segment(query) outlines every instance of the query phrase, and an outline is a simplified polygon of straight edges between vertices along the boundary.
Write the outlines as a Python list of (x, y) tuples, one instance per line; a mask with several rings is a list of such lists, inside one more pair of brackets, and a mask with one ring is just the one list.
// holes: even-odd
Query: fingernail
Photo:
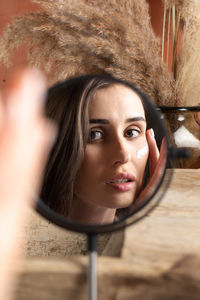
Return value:
[(155, 137), (154, 130), (152, 128), (150, 129), (151, 135), (153, 138)]

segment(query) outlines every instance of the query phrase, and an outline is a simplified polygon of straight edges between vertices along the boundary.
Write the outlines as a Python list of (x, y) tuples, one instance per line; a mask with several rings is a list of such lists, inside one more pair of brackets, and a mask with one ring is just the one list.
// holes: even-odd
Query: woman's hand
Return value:
[(54, 125), (43, 116), (46, 85), (44, 77), (39, 71), (26, 69), (16, 72), (12, 78), (9, 87), (0, 96), (0, 234), (1, 238), (0, 257), (0, 299), (10, 299), (11, 292), (15, 278), (14, 270), (19, 259), (19, 238), (21, 238), (24, 224), (26, 220), (26, 207), (27, 203), (34, 204), (33, 194), (36, 194), (39, 190), (42, 174), (48, 154), (54, 140), (56, 131)]
[(146, 133), (147, 142), (149, 147), (149, 167), (150, 177), (145, 187), (141, 192), (138, 197), (136, 201), (133, 205), (134, 210), (143, 205), (146, 201), (152, 194), (155, 190), (160, 181), (164, 171), (167, 157), (167, 153), (166, 144), (165, 138), (163, 138), (160, 151), (159, 153), (159, 149), (158, 149), (154, 134), (153, 129), (149, 129)]

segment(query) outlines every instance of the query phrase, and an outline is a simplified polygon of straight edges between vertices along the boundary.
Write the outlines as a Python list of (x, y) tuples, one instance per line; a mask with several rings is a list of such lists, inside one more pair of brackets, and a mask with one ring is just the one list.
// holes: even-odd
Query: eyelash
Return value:
[[(95, 129), (91, 129), (89, 133), (89, 139), (88, 137), (89, 142), (99, 141), (102, 140), (104, 133), (100, 130)], [(133, 139), (138, 137), (138, 136), (142, 131), (138, 128), (130, 128), (126, 130), (124, 134), (124, 136), (128, 138), (129, 139)], [(126, 136), (127, 132), (128, 132), (132, 131), (130, 132), (134, 131), (137, 132), (136, 136), (132, 137), (134, 136)], [(98, 133), (99, 136), (100, 134), (100, 138), (99, 138), (95, 136), (95, 138), (93, 138), (92, 139), (91, 134), (95, 134), (93, 133)]]

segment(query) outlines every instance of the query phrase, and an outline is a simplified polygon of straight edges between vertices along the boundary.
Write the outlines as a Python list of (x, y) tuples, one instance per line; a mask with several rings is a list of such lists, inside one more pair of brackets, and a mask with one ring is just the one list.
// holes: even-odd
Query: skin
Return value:
[(39, 71), (26, 69), (15, 72), (6, 91), (0, 95), (0, 188), (0, 234), (1, 238), (0, 257), (0, 299), (5, 300), (11, 299), (12, 293), (15, 286), (16, 275), (15, 271), (19, 262), (21, 247), (19, 247), (27, 217), (27, 204), (34, 205), (33, 191), (37, 194), (46, 160), (54, 139), (56, 131), (53, 125), (43, 116), (44, 104), (44, 95), (46, 88), (45, 79)]
[[(75, 183), (75, 195), (71, 212), (69, 218), (82, 223), (97, 224), (109, 223), (114, 221), (117, 208), (124, 208), (130, 206), (140, 191), (143, 183), (144, 173), (149, 153), (149, 143), (151, 147), (152, 161), (152, 166), (156, 163), (159, 157), (159, 153), (156, 145), (155, 140), (151, 132), (146, 133), (146, 123), (144, 109), (140, 99), (136, 93), (131, 89), (120, 84), (116, 84), (109, 87), (98, 90), (92, 100), (89, 111), (89, 118), (94, 121), (90, 124), (90, 139), (86, 147), (84, 161), (77, 175)], [(132, 174), (135, 179), (133, 186), (130, 191), (119, 191), (114, 189), (107, 184), (115, 175), (126, 172)], [(146, 145), (148, 146), (148, 151), (138, 159), (137, 155), (137, 151)]]

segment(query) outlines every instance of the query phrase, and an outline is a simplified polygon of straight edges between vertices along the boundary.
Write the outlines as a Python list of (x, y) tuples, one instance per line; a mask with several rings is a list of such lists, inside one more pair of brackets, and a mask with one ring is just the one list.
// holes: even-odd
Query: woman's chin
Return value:
[(130, 207), (133, 204), (134, 200), (133, 202), (134, 197), (132, 197), (128, 199), (124, 198), (125, 199), (116, 199), (112, 201), (114, 202), (110, 203), (111, 204), (106, 207), (116, 209), (121, 209)]

